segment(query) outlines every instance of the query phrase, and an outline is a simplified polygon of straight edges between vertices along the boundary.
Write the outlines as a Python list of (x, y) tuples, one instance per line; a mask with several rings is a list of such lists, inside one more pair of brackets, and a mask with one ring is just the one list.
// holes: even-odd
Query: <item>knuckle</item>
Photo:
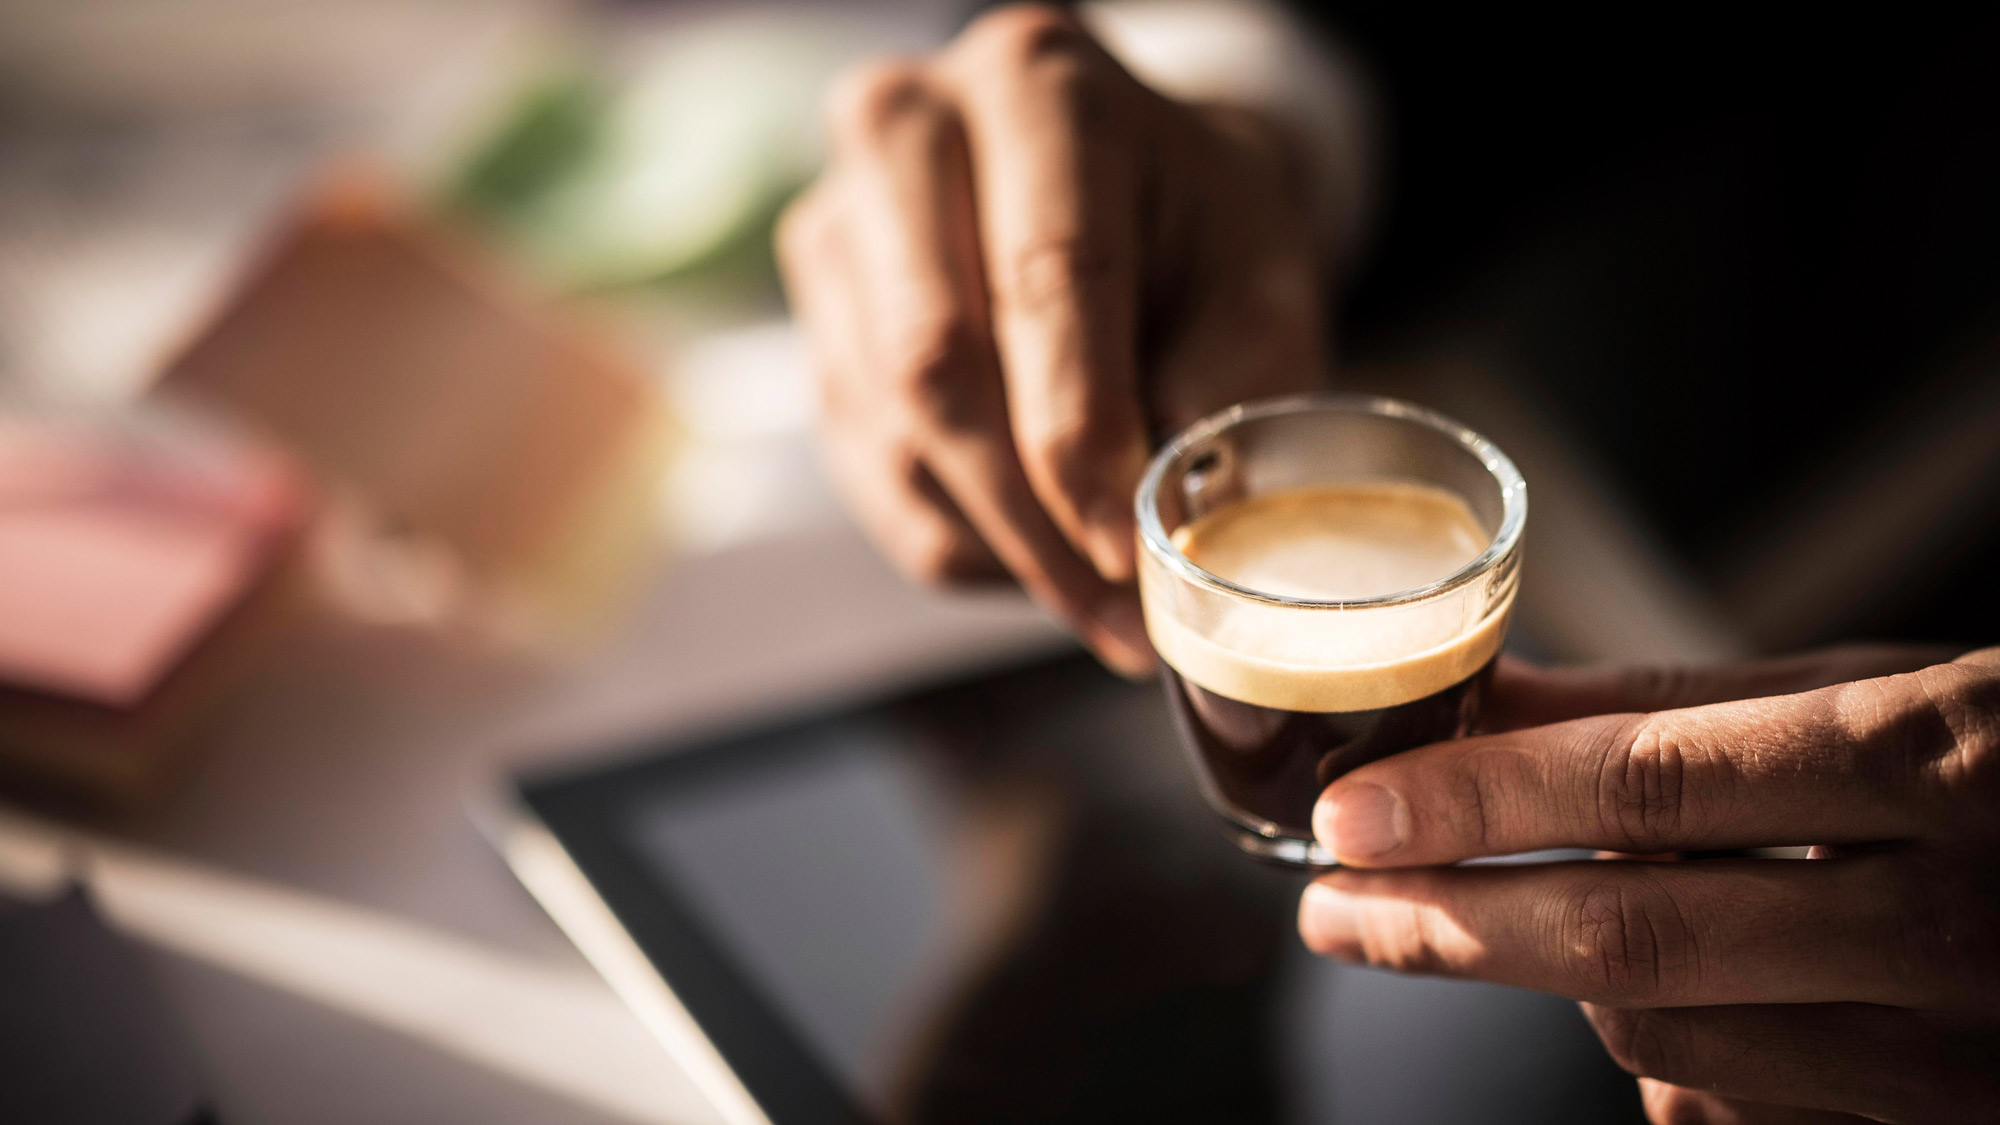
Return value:
[(1470, 853), (1492, 855), (1495, 849), (1509, 847), (1509, 836), (1518, 836), (1520, 819), (1519, 804), (1519, 794), (1535, 783), (1521, 753), (1511, 747), (1487, 745), (1453, 757), (1446, 782), (1448, 799), (1438, 806), (1449, 811), (1454, 832)]
[(1053, 236), (1030, 239), (1005, 257), (997, 273), (994, 296), (996, 303), (1027, 316), (1076, 306), (1116, 277), (1117, 257), (1097, 240), (1080, 236)]
[[(1949, 663), (1907, 675), (1907, 680), (1916, 690), (1904, 693), (1910, 708), (1918, 713), (1905, 724), (1921, 730), (1910, 730), (1911, 749), (1933, 759), (1936, 779), (1949, 793), (2000, 796), (2000, 677), (1985, 669)], [(1891, 677), (1892, 682), (1906, 677)]]
[(884, 525), (880, 537), (897, 568), (913, 581), (931, 588), (947, 588), (969, 580), (982, 554), (982, 547), (970, 538), (970, 532), (937, 505), (938, 485), (918, 454), (908, 447), (897, 446), (890, 453), (894, 491), (909, 499), (895, 509), (900, 517)]
[(1655, 714), (1607, 727), (1599, 773), (1597, 810), (1606, 839), (1621, 840), (1622, 850), (1645, 853), (1669, 850), (1685, 822), (1689, 766), (1685, 742), (1668, 717)]
[(1486, 856), (1496, 836), (1496, 814), (1500, 808), (1500, 796), (1508, 790), (1508, 775), (1514, 774), (1514, 764), (1508, 755), (1491, 747), (1483, 747), (1477, 751), (1454, 757), (1447, 785), (1451, 790), (1441, 807), (1451, 810), (1467, 848)]
[(910, 318), (894, 335), (886, 365), (898, 393), (924, 423), (947, 432), (960, 432), (976, 427), (976, 388), (973, 374), (981, 358), (978, 335), (964, 318), (948, 312)]
[(899, 554), (899, 561), (906, 574), (916, 582), (931, 588), (946, 588), (957, 584), (966, 577), (969, 552), (956, 531), (935, 521), (928, 521), (928, 526), (912, 526)]
[(1652, 1002), (1686, 994), (1698, 982), (1699, 960), (1694, 929), (1671, 895), (1656, 884), (1606, 879), (1583, 888), (1563, 907), (1560, 938), (1570, 978), (1607, 1001)]
[(1073, 16), (1057, 5), (1025, 4), (1002, 8), (982, 17), (967, 29), (964, 40), (967, 51), (1000, 74), (1017, 74), (1049, 63), (1076, 59), (1090, 43), (1089, 35)]
[(1836, 748), (1855, 759), (1855, 766), (1871, 779), (1891, 784), (1918, 775), (1951, 782), (1955, 766), (1960, 764), (1975, 717), (1968, 713), (1959, 685), (1953, 678), (1912, 674), (1852, 682), (1828, 691), (1829, 722)]
[(894, 126), (911, 118), (935, 113), (938, 107), (921, 66), (907, 60), (889, 58), (869, 60), (851, 66), (837, 77), (828, 95), (828, 120), (837, 143), (871, 148)]
[(1057, 489), (1071, 496), (1094, 491), (1103, 481), (1111, 459), (1125, 439), (1114, 412), (1106, 405), (1092, 403), (1093, 395), (1084, 390), (1065, 404), (1044, 404), (1031, 420), (1024, 420), (1022, 437), (1026, 459), (1038, 473), (1045, 474)]
[(963, 88), (971, 106), (1035, 104), (1059, 113), (1065, 125), (1104, 144), (1124, 139), (1134, 122), (1143, 89), (1104, 52), (1075, 18), (1058, 7), (1024, 6), (1003, 9), (984, 18), (970, 28), (957, 48), (961, 70), (970, 80)]
[(1681, 1052), (1669, 1017), (1657, 1012), (1588, 1005), (1586, 1012), (1599, 1038), (1612, 1060), (1623, 1070), (1638, 1077), (1671, 1079), (1679, 1069), (1678, 1060)]

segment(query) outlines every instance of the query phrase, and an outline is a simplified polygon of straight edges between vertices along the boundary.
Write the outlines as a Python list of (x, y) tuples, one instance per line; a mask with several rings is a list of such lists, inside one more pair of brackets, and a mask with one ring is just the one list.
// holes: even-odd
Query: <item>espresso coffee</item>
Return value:
[(1240, 588), (1291, 602), (1243, 599), (1196, 623), (1179, 619), (1170, 606), (1149, 598), (1147, 627), (1168, 669), (1167, 691), (1184, 736), (1202, 759), (1211, 796), (1230, 819), (1254, 833), (1311, 838), (1311, 809), (1326, 784), (1353, 768), (1391, 753), (1468, 733), (1499, 650), (1510, 600), (1471, 619), (1466, 600), (1411, 598), (1407, 603), (1349, 608), (1343, 604), (1421, 589), (1452, 576), (1485, 551), (1491, 539), (1460, 496), (1428, 485), (1400, 482), (1361, 482), (1288, 489), (1227, 503), (1175, 529), (1172, 544), (1190, 563)]

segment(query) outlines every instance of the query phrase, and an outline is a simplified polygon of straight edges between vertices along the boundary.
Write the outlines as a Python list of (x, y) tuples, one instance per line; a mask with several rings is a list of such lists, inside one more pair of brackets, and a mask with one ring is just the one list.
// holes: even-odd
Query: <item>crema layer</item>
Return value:
[[(1269, 656), (1271, 646), (1263, 643), (1231, 644), (1226, 629), (1222, 638), (1205, 635), (1158, 610), (1157, 599), (1148, 597), (1145, 605), (1148, 632), (1161, 659), (1187, 679), (1214, 693), (1256, 705), (1292, 711), (1347, 712), (1398, 706), (1441, 691), (1472, 675), (1494, 657), (1502, 645), (1513, 600), (1510, 590), (1501, 604), (1465, 631), (1439, 643), (1400, 655), (1358, 663), (1317, 661), (1295, 648)], [(1341, 631), (1350, 624), (1331, 619), (1340, 613), (1365, 611), (1283, 609), (1274, 611), (1308, 616), (1300, 631)], [(1375, 640), (1384, 651), (1398, 648), (1392, 637), (1376, 636)]]
[[(1512, 602), (1511, 570), (1417, 602), (1398, 605), (1310, 607), (1275, 604), (1188, 582), (1148, 556), (1142, 560), (1140, 578), (1149, 634), (1159, 655), (1182, 676), (1213, 692), (1253, 704), (1288, 710), (1327, 712), (1358, 711), (1400, 705), (1443, 690), (1478, 671), (1500, 648)], [(1242, 587), (1269, 595), (1324, 602), (1355, 601), (1420, 588), (1452, 575), (1482, 553), (1491, 539), (1455, 493), (1417, 482), (1371, 481), (1311, 486), (1268, 493), (1218, 508), (1174, 532), (1174, 545), (1195, 565)]]

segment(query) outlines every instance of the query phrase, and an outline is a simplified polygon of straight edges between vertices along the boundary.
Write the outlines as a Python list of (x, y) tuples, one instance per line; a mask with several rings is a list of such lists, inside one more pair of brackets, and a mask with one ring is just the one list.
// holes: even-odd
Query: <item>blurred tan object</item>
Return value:
[(137, 397), (237, 275), (245, 255), (331, 153), (367, 152), (428, 183), (444, 154), (456, 153), (491, 101), (578, 19), (571, 5), (534, 0), (341, 0), (337, 3), (236, 0), (6, 0), (0, 3), (0, 397), (67, 407), (125, 404)]
[(0, 768), (107, 802), (143, 798), (168, 778), (194, 725), (241, 679), (246, 663), (281, 617), (283, 560), (297, 539), (307, 502), (300, 474), (283, 458), (205, 427), (93, 423), (17, 417), (0, 419)]
[(436, 610), (492, 633), (557, 636), (602, 615), (642, 552), (666, 451), (664, 413), (644, 375), (558, 311), (503, 282), (501, 272), (443, 232), (428, 229), (394, 195), (366, 176), (349, 172), (328, 181), (281, 236), (221, 314), (162, 376), (155, 393), (219, 408), (292, 449), (336, 496), (345, 496), (334, 585), (351, 592), (390, 572), (416, 567), (387, 585), (422, 590)]

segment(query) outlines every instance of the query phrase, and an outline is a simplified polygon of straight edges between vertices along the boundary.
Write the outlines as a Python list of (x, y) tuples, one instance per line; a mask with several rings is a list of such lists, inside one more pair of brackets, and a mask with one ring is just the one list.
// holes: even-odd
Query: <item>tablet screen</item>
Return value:
[(524, 785), (528, 803), (558, 835), (774, 1120), (979, 1121), (1483, 1121), (1637, 1118), (1630, 1082), (1605, 1060), (1573, 1006), (1553, 998), (1460, 982), (1410, 980), (1339, 967), (1309, 956), (1292, 929), (1303, 874), (1266, 866), (1238, 852), (1200, 802), (1157, 686), (1124, 684), (1082, 659), (1067, 659)]

